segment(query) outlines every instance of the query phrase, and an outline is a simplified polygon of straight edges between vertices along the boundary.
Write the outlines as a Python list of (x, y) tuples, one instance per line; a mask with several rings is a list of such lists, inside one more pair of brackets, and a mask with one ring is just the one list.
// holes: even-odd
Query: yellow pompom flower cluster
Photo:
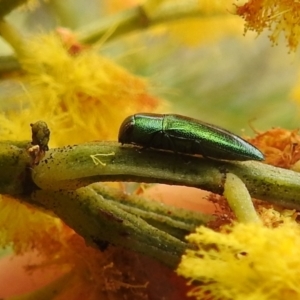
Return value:
[(238, 224), (223, 228), (223, 232), (216, 232), (208, 228), (202, 227), (198, 228), (196, 232), (188, 236), (188, 241), (194, 245), (195, 249), (187, 251), (183, 257), (177, 272), (190, 280), (190, 284), (194, 286), (188, 294), (199, 299), (227, 299), (244, 300), (257, 299), (261, 300), (300, 299), (300, 287), (299, 283), (300, 273), (300, 226), (290, 218), (283, 218), (277, 228), (270, 228), (258, 223)]
[(149, 85), (147, 81), (133, 75), (112, 61), (100, 55), (95, 49), (76, 44), (71, 38), (67, 39), (65, 35), (51, 34), (36, 37), (28, 41), (23, 48), (20, 58), (22, 66), (26, 73), (22, 78), (23, 86), (28, 92), (22, 95), (22, 109), (7, 111), (5, 117), (1, 115), (0, 119), (1, 125), (1, 139), (18, 139), (30, 138), (24, 136), (24, 128), (28, 127), (28, 132), (30, 132), (29, 124), (41, 119), (47, 123), (50, 129), (54, 133), (51, 137), (51, 146), (58, 146), (102, 139), (116, 139), (119, 127), (124, 118), (130, 114), (142, 111), (156, 111), (162, 102), (148, 93)]

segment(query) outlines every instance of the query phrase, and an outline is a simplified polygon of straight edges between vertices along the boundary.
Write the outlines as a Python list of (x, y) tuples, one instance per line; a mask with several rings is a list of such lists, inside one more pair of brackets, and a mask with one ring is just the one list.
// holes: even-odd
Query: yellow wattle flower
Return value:
[(195, 246), (196, 250), (187, 250), (177, 270), (179, 274), (189, 279), (193, 287), (189, 293), (199, 299), (223, 299), (247, 300), (254, 299), (265, 300), (300, 299), (300, 287), (299, 283), (300, 271), (300, 227), (296, 222), (284, 217), (276, 228), (266, 227), (258, 223), (238, 224), (224, 228), (224, 232), (216, 232), (208, 228), (202, 227), (198, 228), (195, 233), (188, 236), (187, 240)]
[(92, 140), (107, 139), (113, 140), (117, 138), (118, 129), (122, 121), (127, 115), (143, 111), (151, 112), (159, 109), (162, 101), (148, 94), (149, 86), (147, 81), (131, 74), (127, 71), (110, 60), (98, 54), (95, 49), (84, 47), (66, 45), (56, 33), (37, 37), (30, 40), (26, 43), (21, 60), (22, 66), (26, 73), (24, 77), (26, 93), (23, 94), (23, 109), (19, 111), (10, 111), (6, 113), (6, 117), (1, 116), (0, 124), (10, 121), (6, 126), (1, 126), (1, 139), (7, 139), (16, 138), (20, 139), (29, 138), (24, 136), (24, 128), (31, 123), (41, 119), (46, 122), (53, 133), (51, 137), (51, 147), (55, 146), (78, 143)]
[(60, 219), (43, 212), (39, 211), (28, 205), (22, 203), (8, 196), (2, 195), (0, 199), (0, 247), (4, 248), (8, 246), (12, 246), (16, 254), (24, 254), (25, 252), (34, 250), (38, 252), (43, 252), (43, 254), (55, 252), (61, 247), (61, 242), (70, 229), (66, 230), (67, 227), (63, 225)]

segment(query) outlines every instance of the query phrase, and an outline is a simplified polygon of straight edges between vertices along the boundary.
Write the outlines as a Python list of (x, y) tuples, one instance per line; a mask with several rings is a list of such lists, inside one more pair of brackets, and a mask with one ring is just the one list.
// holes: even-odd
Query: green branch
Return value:
[(239, 162), (204, 159), (199, 157), (182, 155), (169, 152), (157, 151), (129, 146), (122, 146), (116, 142), (93, 142), (84, 144), (48, 150), (44, 159), (33, 169), (32, 178), (36, 185), (43, 189), (51, 190), (74, 189), (85, 186), (94, 182), (113, 181), (125, 181), (167, 184), (189, 186), (199, 188), (219, 194), (223, 194), (223, 188), (225, 176), (228, 172), (235, 174), (244, 182), (252, 197), (278, 204), (286, 207), (300, 209), (300, 174), (290, 170), (278, 168), (254, 161)]
[[(24, 195), (24, 186), (28, 187), (32, 177), (33, 184), (44, 190), (66, 190), (79, 188), (95, 182), (116, 181), (155, 183), (163, 183), (173, 185), (181, 185), (199, 188), (222, 195), (225, 176), (229, 172), (235, 174), (244, 182), (252, 197), (291, 208), (300, 209), (300, 174), (294, 171), (278, 168), (254, 161), (239, 162), (204, 159), (200, 157), (182, 155), (169, 152), (157, 151), (129, 146), (122, 146), (116, 142), (93, 142), (60, 148), (50, 149), (38, 165), (32, 167), (32, 159), (27, 151), (30, 141), (18, 142), (1, 141), (0, 146), (0, 165), (5, 172), (0, 172), (0, 194)], [(31, 168), (31, 177), (28, 173)]]
[(12, 10), (25, 3), (28, 0), (0, 0), (0, 19), (2, 18), (12, 11)]
[[(17, 57), (15, 57), (11, 55), (7, 55), (5, 56), (0, 56), (0, 74), (7, 72), (14, 71), (20, 69), (20, 64), (16, 58)], [(2, 92), (3, 94), (3, 91)]]
[(290, 208), (300, 208), (300, 174), (292, 171), (278, 168), (252, 161), (244, 162), (221, 161), (167, 152), (121, 145), (116, 142), (100, 142), (102, 141), (47, 150), (45, 157), (35, 166), (36, 157), (28, 154), (29, 142), (0, 142), (0, 165), (5, 172), (0, 172), (0, 193), (10, 194), (37, 207), (53, 212), (85, 239), (87, 243), (101, 248), (107, 243), (122, 246), (144, 253), (157, 259), (172, 267), (176, 265), (181, 255), (188, 246), (183, 237), (200, 225), (212, 221), (214, 217), (198, 213), (194, 213), (156, 203), (140, 197), (129, 195), (95, 182), (112, 181), (129, 181), (191, 186), (222, 194), (226, 175), (230, 173), (235, 174), (245, 185), (251, 196)]
[[(111, 16), (103, 18), (98, 21), (81, 28), (76, 34), (78, 40), (82, 43), (92, 43), (102, 38), (106, 41), (116, 38), (129, 33), (151, 27), (156, 25), (186, 18), (202, 18), (206, 15), (200, 8), (197, 1), (193, 1), (181, 4), (176, 2), (164, 1), (167, 3), (160, 2), (164, 5), (156, 5), (152, 7), (148, 4), (153, 1), (147, 1), (144, 5), (134, 7), (120, 12)], [(214, 16), (217, 14), (209, 14), (209, 16)]]
[[(129, 204), (119, 205), (118, 201), (110, 198), (105, 198), (100, 194), (99, 189), (95, 192), (94, 185), (71, 191), (47, 191), (41, 190), (33, 193), (30, 201), (53, 212), (85, 239), (86, 243), (95, 247), (102, 249), (107, 243), (128, 248), (151, 256), (164, 263), (174, 268), (188, 245), (184, 240), (184, 236), (191, 231), (181, 230), (178, 227), (178, 223), (189, 224), (189, 219), (194, 220), (193, 225), (188, 228), (194, 230), (196, 226), (204, 223), (201, 220), (201, 214), (186, 214), (185, 219), (182, 218), (180, 222), (175, 220), (177, 218), (176, 213), (180, 210), (172, 209), (173, 214), (170, 215), (170, 207), (166, 206), (163, 209), (165, 214), (155, 212), (155, 207), (161, 206), (162, 207), (160, 203), (154, 203), (150, 211), (140, 208), (139, 210), (143, 214), (136, 214), (137, 210), (132, 207), (129, 200)], [(150, 224), (149, 219), (152, 215), (157, 222), (158, 227)], [(145, 204), (149, 207), (150, 201), (140, 198), (140, 203)], [(145, 220), (141, 215), (150, 214)], [(168, 223), (163, 226), (167, 218)]]

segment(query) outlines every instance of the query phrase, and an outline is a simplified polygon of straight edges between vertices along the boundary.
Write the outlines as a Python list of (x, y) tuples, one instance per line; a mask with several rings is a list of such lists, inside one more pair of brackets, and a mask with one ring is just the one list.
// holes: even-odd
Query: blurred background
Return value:
[[(289, 53), (285, 40), (279, 40), (278, 46), (272, 46), (268, 38), (268, 32), (258, 35), (252, 32), (244, 33), (244, 20), (230, 12), (232, 6), (225, 4), (222, 13), (207, 14), (203, 17), (177, 20), (146, 29), (134, 31), (110, 40), (108, 35), (96, 43), (100, 54), (111, 59), (132, 73), (146, 78), (150, 82), (151, 94), (167, 100), (168, 104), (162, 110), (166, 113), (179, 113), (221, 126), (241, 135), (249, 136), (254, 135), (250, 125), (260, 131), (273, 127), (298, 128), (298, 108), (291, 95), (297, 83), (299, 60), (295, 53)], [(56, 0), (34, 2), (31, 9), (18, 9), (9, 14), (6, 19), (27, 35), (53, 31), (59, 26), (69, 28), (76, 33), (93, 23), (137, 5), (140, 1), (102, 0)], [(6, 97), (24, 88), (17, 81), (3, 78), (0, 87), (0, 102), (3, 110), (17, 104), (7, 103)], [(0, 52), (2, 56), (11, 54), (13, 50), (1, 39)]]

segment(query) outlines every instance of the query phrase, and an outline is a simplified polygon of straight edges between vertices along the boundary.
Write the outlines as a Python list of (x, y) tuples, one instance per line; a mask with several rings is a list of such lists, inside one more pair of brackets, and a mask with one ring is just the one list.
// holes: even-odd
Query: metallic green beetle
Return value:
[(164, 114), (140, 113), (127, 117), (123, 122), (119, 131), (119, 142), (123, 144), (133, 144), (147, 148), (147, 147), (161, 150), (165, 150), (192, 155), (197, 154), (207, 157), (218, 159), (245, 161), (246, 160), (264, 160), (264, 155), (255, 147), (243, 139), (224, 129), (201, 121), (184, 116), (173, 114)]

